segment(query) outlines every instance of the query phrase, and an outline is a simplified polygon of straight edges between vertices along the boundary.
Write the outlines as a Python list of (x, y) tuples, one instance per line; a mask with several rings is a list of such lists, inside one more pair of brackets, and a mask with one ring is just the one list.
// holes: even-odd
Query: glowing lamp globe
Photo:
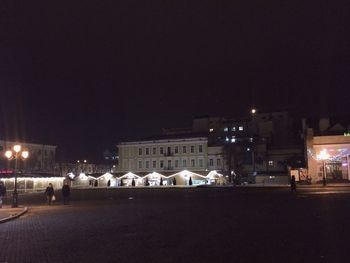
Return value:
[(15, 145), (13, 148), (16, 153), (19, 153), (21, 150), (21, 145)]
[(27, 151), (23, 151), (21, 155), (22, 155), (22, 158), (27, 159), (29, 156), (29, 152)]
[(9, 159), (12, 158), (13, 154), (12, 151), (9, 150), (5, 152), (6, 159), (7, 158)]

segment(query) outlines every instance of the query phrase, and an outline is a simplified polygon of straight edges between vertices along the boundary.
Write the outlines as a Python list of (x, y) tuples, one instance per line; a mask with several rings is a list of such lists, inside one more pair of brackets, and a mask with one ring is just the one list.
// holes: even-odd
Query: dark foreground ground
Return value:
[(197, 188), (195, 189), (136, 189), (73, 191), (71, 206), (62, 206), (59, 201), (51, 207), (42, 204), (43, 194), (34, 194), (20, 197), (20, 202), (29, 205), (31, 211), (19, 219), (0, 225), (0, 262), (174, 262), (349, 262), (350, 240), (350, 193), (345, 189), (328, 190), (306, 189), (292, 195), (288, 189), (256, 188), (252, 189), (214, 188)]

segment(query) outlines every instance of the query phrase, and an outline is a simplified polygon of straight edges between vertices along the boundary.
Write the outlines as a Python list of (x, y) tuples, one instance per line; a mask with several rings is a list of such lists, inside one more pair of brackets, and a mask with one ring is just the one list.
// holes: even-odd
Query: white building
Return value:
[(12, 149), (13, 145), (19, 144), (26, 150), (29, 152), (29, 158), (24, 162), (18, 162), (18, 166), (17, 168), (21, 171), (29, 173), (54, 173), (56, 166), (55, 164), (56, 150), (57, 147), (53, 145), (49, 145), (28, 143), (9, 141), (0, 140), (0, 170), (8, 170), (13, 169), (13, 163), (8, 161), (5, 155), (5, 151)]
[[(123, 142), (118, 145), (120, 165), (119, 166), (118, 172), (127, 172), (131, 171), (136, 173), (143, 172), (158, 172), (162, 174), (165, 172), (175, 173), (178, 171), (187, 170), (204, 172), (208, 170), (208, 139), (205, 137), (194, 137), (192, 138), (182, 138), (150, 140), (129, 142)], [(215, 169), (216, 165), (213, 165), (213, 169)]]
[[(144, 177), (143, 180), (148, 180), (146, 183), (158, 185), (162, 177), (162, 184), (171, 185), (178, 179), (176, 184), (181, 185), (188, 185), (190, 177), (193, 184), (197, 184), (208, 183), (207, 176), (211, 171), (223, 172), (225, 164), (223, 154), (222, 147), (208, 147), (208, 137), (192, 137), (187, 133), (182, 135), (170, 135), (152, 139), (139, 141), (123, 142), (118, 144), (119, 160), (118, 173), (122, 174), (130, 172)], [(187, 178), (188, 173), (192, 175)]]

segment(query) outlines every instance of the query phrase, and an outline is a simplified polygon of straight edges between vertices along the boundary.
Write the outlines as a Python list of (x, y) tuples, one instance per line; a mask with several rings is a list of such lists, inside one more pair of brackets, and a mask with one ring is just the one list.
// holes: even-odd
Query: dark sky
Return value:
[(27, 140), (57, 144), (66, 158), (82, 158), (96, 155), (106, 146), (127, 138), (158, 133), (162, 127), (190, 125), (193, 116), (206, 114), (240, 116), (246, 114), (253, 103), (262, 111), (285, 109), (300, 112), (305, 115), (330, 114), (348, 114), (350, 98), (350, 5), (348, 0), (330, 1), (319, 0), (267, 1), (226, 0), (222, 1), (205, 0), (147, 1), (135, 0), (87, 1), (22, 1), (0, 0), (0, 102), (1, 116), (0, 135), (4, 137), (22, 137)]

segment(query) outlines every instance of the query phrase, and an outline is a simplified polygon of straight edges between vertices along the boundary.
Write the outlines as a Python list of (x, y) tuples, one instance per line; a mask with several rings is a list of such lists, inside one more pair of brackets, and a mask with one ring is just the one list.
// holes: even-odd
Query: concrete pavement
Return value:
[(139, 262), (166, 263), (199, 262), (203, 263), (220, 262), (282, 262), (286, 263), (303, 262), (327, 262), (334, 263), (346, 261), (350, 239), (350, 230), (347, 226), (350, 219), (350, 193), (343, 193), (335, 195), (311, 195), (312, 189), (307, 189), (293, 194), (286, 188), (231, 188), (141, 189), (127, 188), (108, 192), (81, 190), (72, 191), (72, 204), (64, 207), (60, 201), (52, 206), (45, 205), (42, 194), (22, 196), (20, 203), (30, 205), (30, 212), (23, 217), (0, 226), (0, 262), (85, 262)]
[(17, 218), (24, 214), (28, 211), (28, 209), (27, 207), (23, 207), (13, 208), (10, 206), (9, 206), (6, 205), (1, 208), (0, 209), (0, 224), (3, 223), (4, 223)]

